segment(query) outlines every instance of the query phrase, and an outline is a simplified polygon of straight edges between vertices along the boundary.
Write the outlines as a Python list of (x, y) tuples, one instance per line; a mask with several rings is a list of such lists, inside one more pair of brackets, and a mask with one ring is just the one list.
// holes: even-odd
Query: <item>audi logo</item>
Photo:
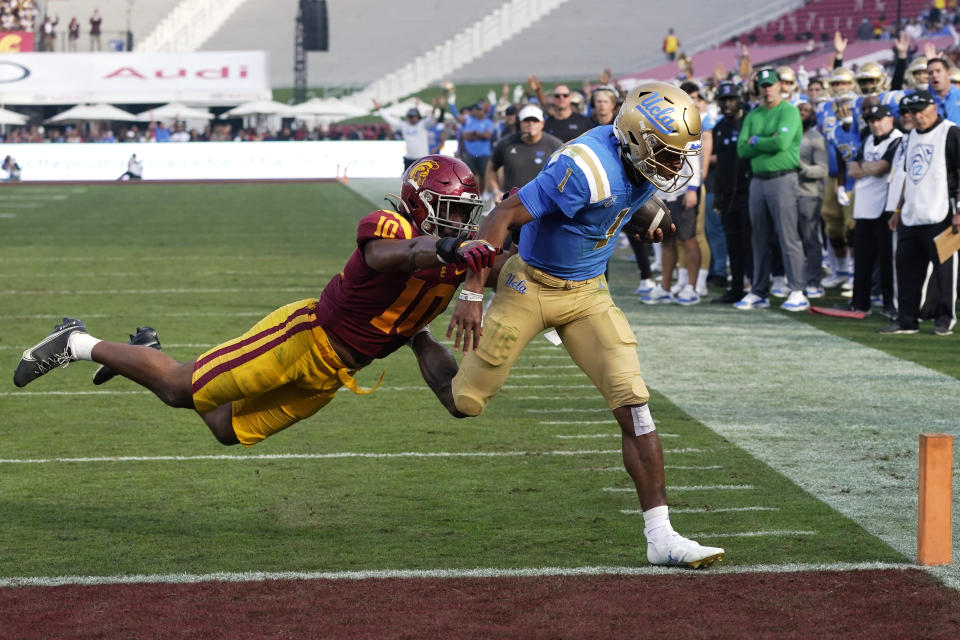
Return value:
[(10, 83), (20, 81), (28, 77), (31, 73), (29, 69), (23, 65), (9, 61), (0, 61), (0, 83)]

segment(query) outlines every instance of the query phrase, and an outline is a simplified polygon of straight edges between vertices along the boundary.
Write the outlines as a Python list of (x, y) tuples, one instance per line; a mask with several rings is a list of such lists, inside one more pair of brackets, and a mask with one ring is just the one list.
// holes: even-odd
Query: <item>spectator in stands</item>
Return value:
[[(571, 101), (571, 89), (565, 84), (560, 84), (553, 88), (553, 99), (545, 125), (545, 131), (564, 142), (568, 142), (594, 126), (593, 122), (587, 117), (574, 110)], [(541, 104), (547, 104), (543, 92), (542, 85), (536, 76), (530, 76), (527, 83), (535, 92)]]
[(517, 114), (518, 110), (516, 106), (511, 104), (506, 106), (503, 112), (503, 116), (496, 124), (494, 141), (495, 143), (511, 134), (520, 132), (520, 125)]
[(101, 30), (102, 18), (97, 8), (95, 9), (89, 21), (90, 27), (89, 37), (90, 41), (90, 51), (102, 51), (101, 40)]
[(857, 29), (856, 36), (858, 40), (869, 40), (873, 39), (873, 29), (868, 17), (863, 17)]
[(477, 102), (470, 107), (469, 112), (461, 129), (461, 134), (463, 142), (460, 154), (462, 159), (471, 169), (477, 178), (481, 194), (488, 196), (485, 181), (487, 167), (492, 151), (492, 141), (494, 133), (494, 125), (492, 121), (487, 115), (487, 109), (483, 102)]
[(905, 156), (910, 164), (910, 179), (904, 180), (903, 192), (890, 220), (890, 229), (897, 232), (896, 267), (898, 282), (898, 313), (895, 321), (878, 332), (888, 334), (917, 333), (924, 279), (934, 281), (938, 294), (934, 312), (933, 335), (950, 335), (956, 322), (957, 272), (957, 253), (941, 264), (933, 238), (951, 226), (954, 233), (960, 232), (960, 215), (956, 208), (960, 162), (960, 128), (944, 120), (938, 112), (933, 95), (926, 91), (919, 91), (906, 97), (901, 104), (901, 111), (913, 111), (916, 127), (901, 144), (906, 144)]
[(171, 138), (171, 134), (170, 130), (163, 122), (157, 121), (152, 131), (152, 140), (156, 142), (170, 142)]
[(674, 28), (670, 27), (664, 39), (662, 45), (662, 50), (666, 56), (666, 59), (671, 62), (675, 60), (680, 46), (680, 43), (677, 36), (675, 35)]
[(808, 310), (809, 303), (805, 295), (803, 278), (804, 256), (798, 229), (797, 197), (800, 141), (802, 136), (802, 124), (798, 108), (782, 100), (780, 82), (774, 69), (763, 69), (758, 73), (757, 84), (762, 96), (762, 104), (747, 115), (738, 139), (738, 155), (750, 160), (753, 177), (750, 186), (749, 202), (754, 262), (752, 290), (734, 307), (745, 310), (769, 307), (770, 279), (772, 260), (770, 237), (774, 232), (779, 240), (790, 292), (781, 308), (795, 312)]
[(44, 19), (41, 29), (41, 42), (42, 50), (46, 52), (53, 52), (55, 48), (56, 27), (59, 23), (59, 18), (57, 17), (52, 21), (48, 14)]
[(74, 15), (71, 20), (68, 26), (68, 52), (76, 52), (80, 31), (80, 24)]

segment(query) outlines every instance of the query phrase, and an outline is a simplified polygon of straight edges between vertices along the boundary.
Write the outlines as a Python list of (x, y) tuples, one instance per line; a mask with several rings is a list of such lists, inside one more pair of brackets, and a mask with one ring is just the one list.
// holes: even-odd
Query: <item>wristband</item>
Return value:
[(458, 297), (459, 300), (470, 302), (483, 302), (483, 294), (471, 291), (464, 289), (462, 289)]

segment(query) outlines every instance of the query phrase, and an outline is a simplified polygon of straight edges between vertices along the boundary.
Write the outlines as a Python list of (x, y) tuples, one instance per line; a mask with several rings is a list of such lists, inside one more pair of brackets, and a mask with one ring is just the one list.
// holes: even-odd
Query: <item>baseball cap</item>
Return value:
[(716, 99), (729, 98), (741, 99), (741, 95), (740, 88), (735, 84), (731, 82), (722, 82), (718, 87), (716, 93)]
[(760, 70), (757, 77), (757, 82), (758, 86), (764, 86), (774, 84), (780, 80), (776, 70), (768, 68)]
[(544, 120), (543, 112), (537, 105), (526, 105), (519, 111), (518, 118), (521, 122), (530, 118), (540, 121)]
[(420, 118), (421, 116), (419, 112), (416, 108), (412, 108), (407, 111), (406, 116), (407, 117), (415, 117)]
[(517, 112), (517, 108), (513, 105), (509, 105), (504, 111), (505, 116), (506, 115), (515, 115)]
[(887, 105), (880, 104), (871, 105), (862, 115), (865, 121), (878, 120), (884, 117), (893, 115)]
[(932, 94), (925, 90), (919, 90), (901, 99), (900, 106), (902, 111), (920, 111), (930, 105), (935, 104)]

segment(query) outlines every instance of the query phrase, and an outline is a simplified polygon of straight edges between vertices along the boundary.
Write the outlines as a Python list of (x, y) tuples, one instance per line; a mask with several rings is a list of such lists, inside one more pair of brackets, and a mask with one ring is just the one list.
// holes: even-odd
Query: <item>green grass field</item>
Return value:
[[(169, 409), (131, 382), (119, 378), (101, 388), (92, 386), (93, 364), (75, 363), (17, 391), (10, 380), (21, 351), (45, 336), (62, 315), (81, 318), (98, 338), (122, 340), (140, 324), (156, 327), (166, 352), (183, 361), (245, 330), (274, 307), (318, 294), (352, 251), (355, 223), (372, 208), (370, 202), (341, 184), (22, 186), (0, 188), (0, 367), (7, 377), (0, 387), (0, 577), (427, 568), (645, 566), (640, 508), (620, 462), (618, 428), (599, 396), (563, 350), (538, 339), (524, 353), (504, 390), (481, 419), (451, 419), (424, 386), (410, 352), (405, 349), (357, 374), (361, 385), (370, 386), (385, 369), (383, 388), (364, 398), (345, 392), (316, 416), (249, 449), (221, 447), (193, 412)], [(916, 452), (902, 449), (919, 427), (889, 413), (886, 401), (852, 394), (868, 388), (856, 378), (868, 362), (882, 362), (870, 379), (893, 398), (912, 389), (935, 398), (952, 391), (959, 373), (956, 337), (875, 337), (880, 319), (857, 322), (771, 312), (745, 314), (704, 304), (694, 308), (641, 308), (632, 292), (637, 280), (634, 267), (619, 250), (611, 264), (612, 290), (634, 325), (666, 457), (673, 523), (679, 531), (727, 548), (726, 566), (913, 561), (902, 530), (915, 514), (915, 503), (903, 502), (894, 530), (877, 523), (891, 519), (884, 497), (915, 495)], [(769, 374), (756, 347), (786, 348), (800, 337), (803, 362)], [(831, 367), (834, 357), (851, 367), (851, 378), (810, 381), (805, 366)], [(926, 423), (949, 430), (957, 413), (936, 403)], [(893, 488), (856, 471), (859, 463), (892, 478)], [(808, 391), (817, 385), (843, 392), (834, 409), (823, 391)], [(846, 411), (856, 401), (875, 424)], [(437, 319), (433, 333), (443, 334), (449, 315)], [(850, 471), (847, 487), (833, 476)]]

